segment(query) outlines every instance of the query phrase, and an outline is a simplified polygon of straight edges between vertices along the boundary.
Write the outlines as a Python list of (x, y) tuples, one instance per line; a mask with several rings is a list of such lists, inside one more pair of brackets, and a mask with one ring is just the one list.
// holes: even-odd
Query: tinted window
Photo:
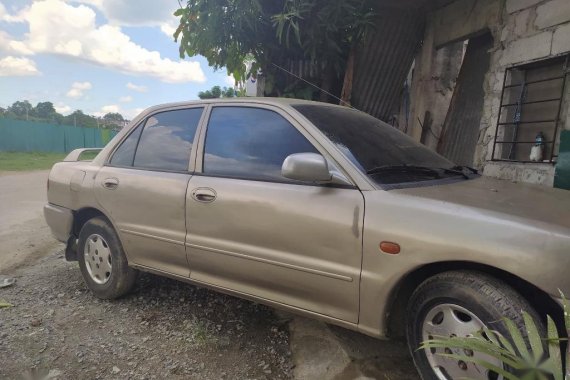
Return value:
[(281, 176), (281, 168), (284, 160), (289, 154), (308, 152), (319, 153), (298, 130), (280, 115), (272, 111), (257, 108), (225, 107), (217, 107), (212, 110), (207, 130), (204, 159), (204, 173), (209, 174), (242, 178), (274, 180), (288, 180)]
[(169, 111), (156, 114), (148, 118), (141, 136), (136, 153), (134, 163), (134, 167), (180, 171), (188, 170), (189, 159), (193, 141), (203, 108), (188, 109)]
[[(386, 184), (438, 179), (443, 177), (457, 176), (457, 172), (441, 170), (453, 168), (454, 164), (395, 128), (371, 116), (359, 111), (348, 108), (316, 105), (294, 105), (293, 107), (306, 117), (342, 151), (344, 155), (363, 171), (370, 174), (377, 182)], [(438, 170), (426, 170), (433, 168)]]
[(132, 166), (133, 162), (134, 154), (136, 147), (142, 128), (142, 124), (140, 124), (123, 142), (115, 152), (110, 160), (110, 164), (116, 166)]

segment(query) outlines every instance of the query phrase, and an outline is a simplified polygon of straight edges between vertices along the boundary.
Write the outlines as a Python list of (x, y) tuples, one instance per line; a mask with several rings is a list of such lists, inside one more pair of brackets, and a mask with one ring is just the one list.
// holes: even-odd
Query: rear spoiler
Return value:
[(95, 152), (99, 153), (103, 148), (79, 148), (81, 149), (76, 149), (69, 153), (63, 160), (63, 162), (72, 162), (79, 161), (81, 155), (87, 152)]

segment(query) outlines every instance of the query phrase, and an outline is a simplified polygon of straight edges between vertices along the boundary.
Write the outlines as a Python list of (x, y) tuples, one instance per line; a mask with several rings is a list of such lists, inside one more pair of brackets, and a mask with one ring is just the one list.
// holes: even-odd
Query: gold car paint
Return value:
[[(189, 272), (184, 243), (186, 234), (185, 207), (185, 195), (191, 174), (162, 172), (105, 166), (98, 172), (95, 182), (94, 190), (99, 203), (108, 216), (115, 221), (115, 227), (119, 234), (123, 247), (128, 254), (128, 260), (134, 264), (151, 267), (175, 274), (188, 276)], [(108, 178), (117, 178), (119, 183), (116, 189), (107, 189), (102, 184)]]
[(358, 190), (212, 177), (196, 175), (190, 181), (190, 188), (205, 187), (215, 189), (217, 196), (214, 202), (204, 203), (187, 196), (188, 228), (187, 244), (192, 279), (235, 290), (355, 323), (358, 321), (358, 309), (361, 260), (361, 237), (364, 202), (361, 194)]
[[(100, 185), (95, 179), (98, 171), (104, 167), (114, 149), (137, 123), (153, 112), (199, 105), (208, 108), (219, 103), (277, 108), (335, 165), (357, 187), (364, 198), (366, 211), (352, 203), (357, 199), (346, 195), (360, 193), (350, 189), (334, 189), (330, 194), (342, 195), (344, 202), (338, 207), (325, 207), (319, 204), (302, 211), (293, 193), (310, 200), (323, 188), (296, 185), (297, 191), (283, 197), (279, 190), (262, 188), (280, 185), (264, 183), (258, 188), (250, 181), (233, 194), (231, 185), (238, 180), (201, 183), (209, 177), (193, 176), (184, 198), (186, 203), (195, 187), (215, 187), (220, 201), (236, 207), (257, 230), (249, 236), (246, 231), (247, 224), (238, 224), (238, 214), (230, 215), (232, 241), (215, 233), (212, 223), (199, 227), (200, 240), (194, 241), (194, 230), (190, 227), (184, 239), (179, 232), (161, 232), (162, 220), (173, 215), (167, 212), (157, 215), (155, 230), (146, 230), (151, 236), (185, 242), (190, 263), (189, 270), (174, 273), (176, 265), (148, 261), (143, 264), (132, 263), (132, 246), (127, 249), (129, 263), (138, 268), (194, 283), (350, 328), (378, 337), (386, 335), (386, 316), (390, 310), (389, 301), (405, 275), (425, 265), (441, 262), (462, 261), (484, 264), (504, 270), (529, 282), (556, 297), (558, 288), (570, 294), (570, 277), (565, 272), (570, 264), (570, 195), (562, 190), (496, 181), (481, 178), (451, 184), (386, 191), (382, 190), (360, 171), (319, 131), (288, 105), (300, 100), (262, 98), (180, 103), (154, 107), (144, 112), (114, 138), (91, 163), (71, 162), (56, 164), (50, 174), (49, 203), (77, 210), (87, 207), (95, 208), (107, 215), (117, 230), (119, 221), (99, 204), (92, 191)], [(359, 250), (348, 252), (335, 263), (325, 262), (326, 254), (339, 255), (329, 242), (342, 237), (333, 235), (353, 228), (355, 220), (346, 216), (357, 208), (364, 215), (361, 283), (359, 292), (350, 287), (359, 283), (352, 254), (359, 255)], [(198, 130), (198, 146), (192, 152), (189, 171), (201, 167), (201, 152), (205, 130), (204, 119)], [(292, 244), (326, 247), (307, 258), (294, 254)], [(244, 206), (260, 197), (265, 210), (256, 214), (261, 220), (251, 220)], [(377, 247), (381, 241), (396, 241), (402, 248), (398, 255), (382, 254)], [(79, 191), (70, 192), (70, 179), (76, 170), (84, 170), (86, 174)], [(286, 225), (282, 230), (272, 228), (277, 210), (282, 210), (286, 216), (279, 216)], [(344, 250), (354, 246), (354, 235), (340, 234), (348, 240), (337, 242)], [(194, 256), (192, 245), (220, 250), (209, 256), (204, 252)], [(283, 198), (277, 206), (263, 197), (270, 194)], [(192, 278), (188, 277), (194, 260), (202, 266)], [(143, 208), (156, 199), (142, 199), (138, 205), (125, 208)], [(259, 237), (260, 232), (277, 236), (277, 246), (271, 246), (271, 237)], [(349, 294), (360, 300), (355, 324), (354, 299), (348, 299)], [(218, 263), (220, 271), (230, 272), (227, 278), (215, 277)], [(337, 291), (318, 293), (328, 283)], [(241, 271), (254, 273), (254, 278), (242, 278)], [(280, 281), (265, 288), (272, 275)], [(214, 213), (219, 217), (227, 217), (219, 207)], [(295, 224), (303, 225), (307, 229), (300, 231)], [(140, 191), (140, 187), (132, 186), (133, 191)], [(262, 246), (254, 246), (258, 238)], [(158, 179), (165, 172), (156, 172)], [(245, 199), (235, 199), (240, 193)]]
[[(570, 291), (570, 277), (566, 274), (570, 266), (570, 194), (563, 190), (550, 189), (533, 185), (517, 184), (483, 177), (451, 184), (386, 191), (364, 192), (367, 211), (364, 224), (363, 265), (361, 292), (360, 330), (371, 335), (384, 334), (387, 327), (385, 316), (391, 312), (388, 302), (401, 279), (411, 272), (426, 265), (441, 262), (467, 262), (481, 264), (508, 272), (533, 284), (554, 297), (559, 296), (558, 289)], [(397, 256), (380, 253), (378, 243), (382, 240), (393, 241), (400, 243), (401, 251)], [(533, 204), (540, 204), (543, 208), (539, 211)]]

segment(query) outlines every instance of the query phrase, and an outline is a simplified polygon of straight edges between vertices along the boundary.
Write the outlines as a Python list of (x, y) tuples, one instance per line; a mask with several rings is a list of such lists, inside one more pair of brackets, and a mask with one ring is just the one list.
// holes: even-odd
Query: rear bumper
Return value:
[(49, 226), (54, 237), (58, 240), (62, 242), (67, 243), (72, 231), (73, 221), (73, 212), (69, 209), (51, 204), (46, 204), (44, 207), (44, 216), (48, 225)]

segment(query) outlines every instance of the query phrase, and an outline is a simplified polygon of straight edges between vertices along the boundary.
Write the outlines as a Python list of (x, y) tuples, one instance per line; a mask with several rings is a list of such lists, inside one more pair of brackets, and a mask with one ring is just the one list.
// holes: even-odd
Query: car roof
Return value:
[(213, 99), (195, 100), (167, 103), (161, 104), (150, 107), (143, 112), (145, 114), (158, 110), (168, 108), (190, 106), (204, 104), (260, 104), (282, 106), (288, 106), (301, 104), (340, 107), (340, 106), (328, 103), (313, 101), (291, 98), (265, 97), (237, 97), (235, 98), (225, 98)]

